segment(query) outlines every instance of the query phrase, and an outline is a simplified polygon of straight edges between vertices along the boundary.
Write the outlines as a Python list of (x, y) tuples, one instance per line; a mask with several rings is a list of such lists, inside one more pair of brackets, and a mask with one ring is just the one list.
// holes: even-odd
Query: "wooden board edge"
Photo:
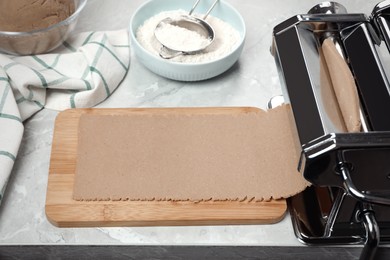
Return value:
[[(55, 226), (60, 227), (124, 227), (147, 226), (184, 226), (215, 225), (245, 225), (268, 224), (273, 224), (277, 223), (283, 219), (287, 212), (287, 205), (283, 199), (279, 201), (269, 202), (265, 202), (273, 205), (268, 207), (262, 205), (260, 210), (271, 210), (273, 215), (268, 218), (264, 217), (260, 218), (253, 214), (255, 205), (250, 206), (245, 212), (239, 207), (232, 209), (231, 205), (225, 202), (226, 206), (220, 204), (218, 209), (213, 209), (213, 217), (210, 217), (208, 205), (199, 203), (194, 206), (188, 212), (187, 208), (181, 209), (178, 203), (161, 203), (157, 202), (153, 203), (153, 211), (158, 215), (166, 217), (156, 218), (152, 218), (142, 217), (138, 210), (133, 213), (131, 204), (123, 205), (108, 205), (106, 204), (94, 205), (92, 210), (82, 203), (78, 205), (74, 204), (70, 206), (65, 204), (61, 205), (46, 205), (45, 210), (46, 216), (49, 222)], [(128, 214), (126, 219), (113, 213), (116, 207)], [(86, 216), (80, 216), (79, 212), (84, 212)], [(238, 217), (229, 218), (230, 215), (234, 215)], [(164, 215), (162, 212), (171, 212)], [(226, 212), (230, 213), (226, 217)], [(277, 206), (275, 210), (275, 202)], [(245, 214), (249, 211), (249, 215)], [(78, 214), (78, 218), (74, 217)]]

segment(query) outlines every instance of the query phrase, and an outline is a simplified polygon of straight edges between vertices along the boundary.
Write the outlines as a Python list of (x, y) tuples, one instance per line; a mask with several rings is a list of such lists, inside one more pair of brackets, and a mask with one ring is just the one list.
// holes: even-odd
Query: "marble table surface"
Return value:
[[(22, 143), (0, 211), (0, 245), (50, 245), (55, 244), (78, 245), (240, 245), (263, 246), (301, 246), (294, 234), (288, 214), (280, 223), (270, 225), (204, 226), (164, 227), (86, 228), (57, 228), (47, 221), (44, 210), (54, 121), (58, 112), (44, 109), (25, 122), (25, 131)], [(110, 98), (97, 107), (196, 107), (219, 106), (251, 106), (264, 108), (271, 97), (281, 94), (280, 84), (273, 58), (269, 51), (272, 37), (272, 30), (275, 25), (296, 14), (305, 13), (319, 1), (313, 0), (225, 0), (238, 9), (246, 22), (247, 36), (244, 50), (239, 60), (229, 71), (218, 77), (207, 81), (190, 83), (178, 82), (162, 78), (145, 69), (137, 60), (132, 52), (130, 70), (123, 82)], [(77, 27), (77, 32), (95, 30), (112, 30), (126, 28), (135, 9), (145, 1), (142, 0), (89, 0)], [(378, 0), (338, 0), (351, 12), (369, 14)]]

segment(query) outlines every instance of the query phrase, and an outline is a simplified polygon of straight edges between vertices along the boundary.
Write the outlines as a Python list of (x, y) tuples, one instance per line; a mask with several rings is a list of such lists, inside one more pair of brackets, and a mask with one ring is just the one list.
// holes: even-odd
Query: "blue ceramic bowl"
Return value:
[[(191, 63), (185, 63), (164, 59), (153, 54), (147, 50), (137, 41), (136, 34), (137, 30), (146, 20), (163, 11), (172, 11), (181, 9), (190, 11), (195, 1), (193, 0), (150, 0), (137, 9), (131, 19), (129, 34), (130, 32), (131, 45), (138, 60), (148, 69), (159, 75), (170, 79), (182, 81), (196, 81), (205, 80), (216, 76), (228, 70), (238, 59), (241, 54), (243, 49), (246, 31), (244, 20), (237, 10), (229, 4), (222, 0), (215, 6), (210, 15), (218, 18), (229, 24), (239, 32), (240, 38), (239, 42), (231, 52), (215, 60), (207, 62)], [(201, 1), (194, 12), (199, 13), (205, 13), (213, 2), (207, 1)]]

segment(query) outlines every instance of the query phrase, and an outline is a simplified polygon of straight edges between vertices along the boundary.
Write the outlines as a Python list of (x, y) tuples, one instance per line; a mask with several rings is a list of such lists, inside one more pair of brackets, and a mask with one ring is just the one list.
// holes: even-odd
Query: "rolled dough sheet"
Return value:
[(166, 113), (162, 110), (145, 114), (130, 113), (125, 115), (107, 115), (85, 114), (81, 116), (79, 124), (79, 138), (73, 198), (77, 200), (174, 200), (178, 201), (235, 200), (265, 200), (289, 197), (303, 190), (308, 184), (297, 170), (299, 151), (295, 150), (294, 142), (288, 119), (289, 106), (285, 105), (266, 112), (256, 108), (248, 108), (242, 113), (219, 112), (214, 114), (209, 112), (205, 113), (200, 112), (192, 113), (197, 109), (181, 109), (182, 113)]
[(354, 78), (347, 64), (337, 49), (331, 38), (329, 38), (324, 40), (322, 47), (323, 54), (325, 59), (335, 94), (348, 132), (359, 132), (361, 129), (360, 111), (359, 98)]

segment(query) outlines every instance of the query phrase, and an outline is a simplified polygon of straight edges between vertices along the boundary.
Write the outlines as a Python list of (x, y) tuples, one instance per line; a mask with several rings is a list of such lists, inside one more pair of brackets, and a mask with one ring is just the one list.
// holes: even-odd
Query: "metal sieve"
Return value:
[[(159, 54), (162, 58), (166, 59), (170, 59), (180, 55), (190, 55), (198, 53), (205, 49), (213, 42), (215, 35), (214, 31), (211, 25), (205, 21), (207, 17), (212, 10), (219, 1), (220, 0), (215, 0), (213, 4), (202, 18), (198, 18), (192, 15), (192, 14), (198, 5), (201, 0), (197, 0), (188, 14), (189, 15), (182, 15), (176, 18), (167, 17), (159, 22), (156, 27), (154, 33), (156, 39), (160, 42), (162, 46)], [(170, 25), (179, 27), (190, 31), (196, 33), (201, 37), (205, 38), (206, 40), (201, 42), (203, 43), (198, 46), (183, 46), (176, 44), (172, 44), (172, 42), (166, 40), (166, 38), (162, 37), (165, 28)]]

